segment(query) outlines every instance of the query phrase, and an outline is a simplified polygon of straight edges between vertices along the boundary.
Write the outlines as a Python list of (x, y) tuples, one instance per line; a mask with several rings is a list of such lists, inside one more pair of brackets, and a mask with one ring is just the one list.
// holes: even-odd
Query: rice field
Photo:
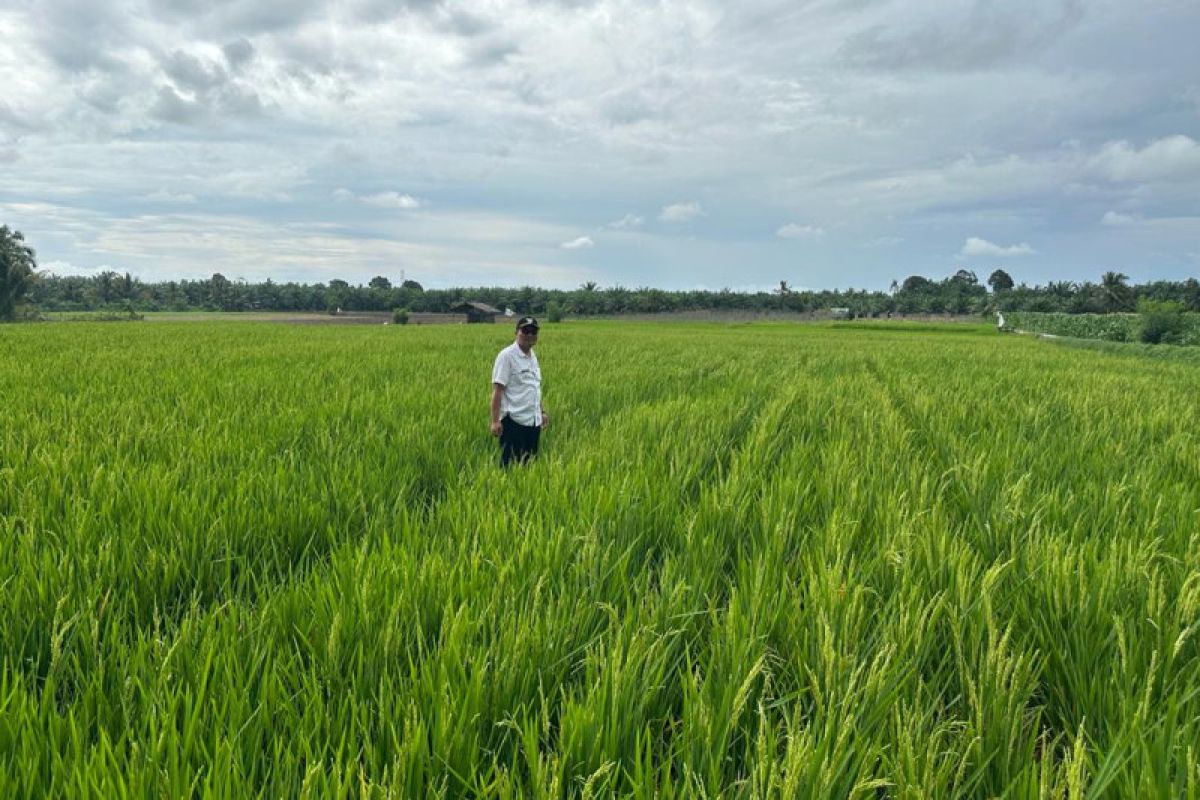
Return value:
[(486, 419), (492, 357), (511, 339), (507, 326), (309, 327), (216, 321), (210, 324), (69, 323), (0, 327), (0, 797), (726, 797), (769, 798), (1200, 797), (1200, 368), (997, 335), (990, 326), (567, 323), (545, 326), (538, 349), (552, 421), (536, 464), (503, 473)]

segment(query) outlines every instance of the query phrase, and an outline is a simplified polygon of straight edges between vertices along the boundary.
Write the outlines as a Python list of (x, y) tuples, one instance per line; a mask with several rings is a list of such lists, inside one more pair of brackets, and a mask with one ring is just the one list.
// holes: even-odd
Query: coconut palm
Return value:
[(0, 227), (0, 320), (12, 319), (17, 307), (23, 300), (33, 282), (36, 265), (34, 249), (24, 244), (24, 237), (19, 231), (13, 230), (4, 225)]
[(1132, 309), (1132, 294), (1127, 282), (1128, 276), (1119, 272), (1108, 271), (1101, 276), (1100, 290), (1101, 302), (1106, 311), (1112, 312)]

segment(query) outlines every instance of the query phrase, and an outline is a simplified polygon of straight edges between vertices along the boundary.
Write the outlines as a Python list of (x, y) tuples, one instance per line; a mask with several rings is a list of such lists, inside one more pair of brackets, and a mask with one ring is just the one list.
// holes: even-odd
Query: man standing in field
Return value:
[(523, 463), (537, 454), (541, 430), (547, 426), (549, 419), (541, 400), (541, 373), (537, 358), (533, 351), (539, 332), (538, 320), (530, 316), (523, 316), (516, 323), (516, 341), (498, 353), (493, 366), (490, 424), (492, 436), (499, 437), (501, 449), (501, 467), (508, 467), (514, 460)]

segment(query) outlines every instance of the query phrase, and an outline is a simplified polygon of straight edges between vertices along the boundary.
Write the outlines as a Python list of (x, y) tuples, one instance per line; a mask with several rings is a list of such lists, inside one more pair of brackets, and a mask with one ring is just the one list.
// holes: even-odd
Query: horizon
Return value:
[(881, 291), (913, 274), (940, 279), (967, 268), (980, 278), (1002, 268), (1020, 285), (1093, 282), (1106, 271), (1124, 272), (1135, 285), (1200, 275), (1200, 53), (1192, 44), (1200, 7), (1183, 0), (1161, 0), (1137, 9), (1112, 0), (1009, 3), (818, 0), (802, 5), (760, 0), (730, 8), (715, 2), (629, 4), (611, 0), (500, 0), (488, 5), (442, 2), (227, 0), (211, 7), (186, 0), (122, 0), (104, 6), (49, 0), (0, 8), (0, 71), (8, 88), (0, 109), (0, 222), (23, 232), (45, 271), (62, 276), (127, 272), (144, 283), (207, 279), (216, 271), (232, 280), (365, 285), (372, 277), (406, 275), (428, 289), (526, 285), (569, 292), (585, 282), (676, 291), (770, 292), (784, 279), (797, 291)]

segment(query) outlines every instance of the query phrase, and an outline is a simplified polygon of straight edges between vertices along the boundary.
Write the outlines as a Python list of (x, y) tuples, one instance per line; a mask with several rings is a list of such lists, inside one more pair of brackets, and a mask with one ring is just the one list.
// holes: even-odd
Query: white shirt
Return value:
[(501, 384), (504, 388), (501, 399), (500, 419), (509, 414), (516, 423), (528, 426), (541, 426), (541, 374), (537, 358), (531, 349), (528, 355), (522, 352), (519, 345), (515, 342), (498, 353), (493, 367), (492, 384)]

